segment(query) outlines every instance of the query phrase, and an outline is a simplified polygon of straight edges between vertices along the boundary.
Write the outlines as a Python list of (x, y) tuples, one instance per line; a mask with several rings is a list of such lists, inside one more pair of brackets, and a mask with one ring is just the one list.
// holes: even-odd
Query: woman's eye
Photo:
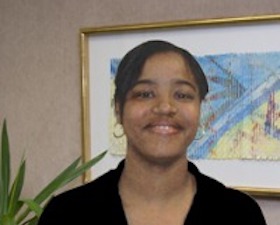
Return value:
[(194, 95), (189, 93), (179, 92), (175, 93), (175, 95), (176, 99), (183, 100), (190, 100), (194, 99)]
[(137, 98), (145, 99), (154, 97), (154, 93), (151, 91), (139, 91), (141, 92), (137, 92), (135, 95), (136, 99)]

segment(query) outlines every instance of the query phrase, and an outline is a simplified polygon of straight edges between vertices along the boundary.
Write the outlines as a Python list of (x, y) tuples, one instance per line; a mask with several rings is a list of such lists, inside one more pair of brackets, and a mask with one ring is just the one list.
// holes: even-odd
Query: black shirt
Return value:
[[(118, 190), (118, 184), (124, 165), (125, 161), (122, 161), (116, 169), (110, 171), (93, 181), (89, 183), (65, 192), (55, 197), (53, 197), (45, 209), (41, 217), (38, 225), (67, 225), (71, 224), (80, 225), (85, 225), (89, 224), (94, 225), (126, 225), (127, 223), (124, 211)], [(197, 183), (197, 192), (195, 196), (190, 210), (186, 218), (185, 225), (204, 225), (208, 224), (215, 225), (266, 225), (265, 220), (260, 208), (254, 199), (248, 195), (237, 190), (225, 187), (223, 184), (199, 172), (195, 165), (189, 162), (188, 169), (195, 176)]]

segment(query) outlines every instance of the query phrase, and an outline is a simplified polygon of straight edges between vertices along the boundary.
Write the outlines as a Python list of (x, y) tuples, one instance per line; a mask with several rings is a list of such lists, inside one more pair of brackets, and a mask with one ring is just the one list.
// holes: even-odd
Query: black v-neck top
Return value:
[[(123, 160), (116, 169), (110, 171), (93, 181), (89, 183), (65, 192), (52, 198), (45, 209), (41, 217), (38, 225), (67, 225), (71, 224), (80, 225), (126, 225), (127, 223), (124, 211), (118, 190), (118, 183), (123, 170), (125, 161)], [(246, 194), (234, 189), (228, 188), (219, 182), (201, 173), (193, 163), (189, 162), (188, 169), (195, 176), (197, 183), (197, 192), (195, 196), (190, 210), (186, 218), (185, 225), (266, 225), (263, 214), (259, 206), (253, 198)]]

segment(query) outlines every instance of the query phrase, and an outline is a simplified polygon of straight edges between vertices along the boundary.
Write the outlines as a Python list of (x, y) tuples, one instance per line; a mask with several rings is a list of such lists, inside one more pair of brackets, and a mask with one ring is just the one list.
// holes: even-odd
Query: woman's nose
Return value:
[(157, 114), (163, 115), (167, 115), (172, 116), (176, 114), (178, 110), (176, 106), (172, 100), (168, 98), (163, 98), (165, 99), (161, 99), (156, 102), (153, 108), (153, 112)]

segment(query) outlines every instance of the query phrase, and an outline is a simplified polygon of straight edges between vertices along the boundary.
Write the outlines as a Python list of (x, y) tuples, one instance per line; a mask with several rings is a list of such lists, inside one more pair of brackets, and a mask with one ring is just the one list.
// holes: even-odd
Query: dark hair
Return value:
[(134, 87), (139, 78), (145, 63), (150, 57), (158, 53), (171, 52), (177, 53), (182, 56), (186, 63), (190, 68), (193, 74), (199, 89), (200, 100), (203, 100), (208, 92), (208, 85), (207, 80), (203, 71), (196, 59), (186, 50), (168, 42), (159, 40), (151, 40), (143, 43), (137, 46), (128, 52), (123, 58), (119, 64), (115, 80), (115, 85), (116, 87), (114, 97), (115, 104), (118, 103), (120, 108), (120, 114), (122, 118), (124, 103), (125, 105), (126, 97), (127, 93)]

